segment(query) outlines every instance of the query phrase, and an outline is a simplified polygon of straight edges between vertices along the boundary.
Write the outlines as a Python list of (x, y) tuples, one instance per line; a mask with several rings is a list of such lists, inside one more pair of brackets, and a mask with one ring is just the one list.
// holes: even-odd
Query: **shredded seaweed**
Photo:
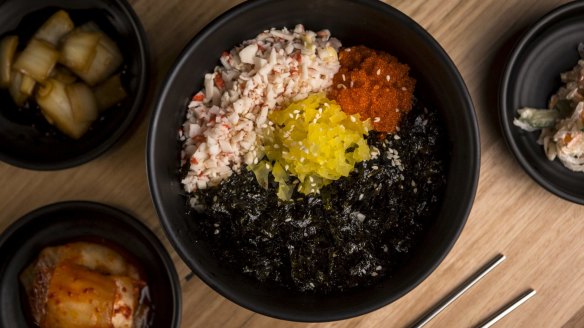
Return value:
[(447, 153), (445, 133), (437, 113), (427, 110), (418, 103), (402, 122), (400, 132), (385, 137), (372, 131), (366, 139), (374, 154), (372, 159), (357, 164), (349, 177), (340, 179), (322, 188), (320, 195), (304, 195), (294, 191), (293, 202), (281, 202), (277, 196), (277, 183), (270, 178), (267, 189), (261, 188), (252, 172), (245, 170), (222, 182), (220, 186), (197, 192), (194, 196), (199, 213), (193, 219), (198, 227), (201, 239), (209, 245), (215, 256), (234, 268), (264, 283), (275, 283), (300, 292), (334, 293), (372, 284), (385, 277), (391, 276), (412, 254), (435, 218), (446, 182)]

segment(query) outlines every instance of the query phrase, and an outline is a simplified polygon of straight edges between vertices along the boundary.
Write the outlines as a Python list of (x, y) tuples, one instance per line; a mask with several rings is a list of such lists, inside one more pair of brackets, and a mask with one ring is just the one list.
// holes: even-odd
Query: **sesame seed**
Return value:
[(352, 122), (356, 122), (356, 118), (354, 116), (350, 116)]
[(395, 140), (399, 140), (402, 138), (398, 137), (400, 136), (396, 134), (395, 136), (394, 134), (394, 138)]
[(364, 194), (360, 194), (359, 196), (359, 200), (362, 200), (364, 198)]
[(289, 222), (293, 219), (289, 218), (288, 218), (284, 221), (287, 222)]
[(386, 80), (389, 81), (390, 81), (391, 78), (390, 75), (386, 75)]
[(376, 73), (378, 75), (382, 74), (381, 73), (381, 71), (379, 68)]
[(377, 266), (375, 270), (378, 271), (382, 270), (382, 266)]
[(372, 167), (373, 170), (377, 170), (380, 168), (376, 165), (375, 165), (373, 166)]
[(403, 91), (407, 91), (407, 88), (403, 87), (400, 89)]
[(219, 229), (215, 229), (214, 234), (216, 235), (220, 233)]
[(345, 74), (342, 74), (342, 80), (345, 81), (346, 81), (346, 79)]
[(372, 276), (374, 277), (378, 275), (378, 273), (376, 272), (372, 272), (371, 275)]
[(374, 122), (380, 122), (381, 120), (381, 118), (379, 117), (375, 117), (374, 120)]
[(285, 165), (285, 167), (284, 167), (286, 171), (289, 170), (289, 165)]

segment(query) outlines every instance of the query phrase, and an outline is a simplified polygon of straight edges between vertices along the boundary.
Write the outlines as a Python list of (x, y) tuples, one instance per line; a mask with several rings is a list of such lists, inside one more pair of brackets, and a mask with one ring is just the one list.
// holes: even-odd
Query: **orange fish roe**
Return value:
[(374, 130), (390, 133), (394, 133), (402, 117), (411, 110), (413, 93), (416, 81), (408, 75), (409, 65), (399, 63), (397, 59), (387, 53), (371, 49), (364, 46), (357, 46), (340, 50), (339, 59), (341, 67), (338, 73), (334, 76), (332, 90), (329, 94), (330, 98), (336, 100), (347, 114), (360, 114), (363, 120), (370, 118), (373, 123)]

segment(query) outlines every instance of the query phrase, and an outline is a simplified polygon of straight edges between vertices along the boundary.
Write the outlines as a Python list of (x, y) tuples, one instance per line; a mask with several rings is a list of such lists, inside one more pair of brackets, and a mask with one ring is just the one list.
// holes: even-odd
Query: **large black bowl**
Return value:
[[(201, 279), (218, 292), (237, 303), (259, 313), (283, 319), (299, 321), (330, 321), (356, 316), (379, 308), (399, 298), (417, 285), (435, 269), (452, 247), (464, 225), (475, 195), (479, 171), (479, 140), (477, 123), (472, 103), (464, 83), (455, 66), (441, 47), (422, 27), (397, 10), (378, 1), (314, 0), (262, 0), (247, 2), (229, 11), (211, 23), (192, 40), (179, 58), (160, 91), (149, 131), (147, 162), (151, 193), (162, 224), (173, 245), (184, 260)], [(244, 275), (230, 270), (212, 255), (208, 245), (200, 239), (193, 221), (198, 218), (187, 214), (186, 202), (178, 176), (180, 147), (177, 138), (177, 131), (184, 120), (186, 107), (194, 91), (201, 88), (204, 74), (217, 65), (221, 53), (271, 27), (294, 27), (298, 22), (313, 30), (327, 28), (347, 46), (362, 44), (394, 54), (402, 61), (410, 65), (413, 75), (418, 81), (416, 95), (433, 110), (439, 111), (444, 120), (448, 133), (450, 164), (448, 171), (448, 181), (440, 211), (418, 251), (409, 262), (391, 278), (371, 287), (357, 289), (340, 295), (328, 296), (293, 293), (286, 289), (254, 284)]]
[(542, 146), (537, 143), (539, 132), (527, 132), (513, 125), (513, 119), (518, 116), (517, 110), (524, 107), (546, 108), (550, 97), (561, 87), (560, 73), (571, 70), (580, 58), (577, 51), (578, 44), (584, 42), (584, 2), (578, 1), (557, 8), (543, 17), (529, 29), (516, 45), (510, 56), (501, 81), (499, 97), (499, 115), (502, 132), (509, 148), (516, 159), (529, 176), (547, 190), (567, 200), (584, 205), (584, 173), (573, 172), (563, 166), (559, 160), (548, 161)]
[(102, 154), (116, 143), (128, 129), (141, 109), (148, 88), (149, 70), (149, 51), (145, 34), (138, 18), (126, 0), (20, 0), (18, 1), (0, 1), (0, 38), (9, 34), (15, 34), (20, 36), (21, 43), (29, 39), (45, 20), (60, 8), (68, 11), (76, 24), (93, 20), (117, 43), (124, 57), (125, 71), (122, 78), (129, 95), (118, 107), (107, 110), (80, 140), (74, 140), (66, 137), (48, 124), (42, 115), (37, 110), (21, 110), (14, 104), (7, 90), (0, 90), (0, 160), (19, 167), (37, 170), (51, 170), (62, 169), (82, 164), (91, 160)]
[(179, 327), (181, 304), (180, 283), (173, 263), (164, 247), (153, 233), (139, 221), (128, 214), (117, 209), (97, 203), (80, 201), (58, 203), (46, 206), (29, 213), (15, 222), (0, 235), (0, 327), (27, 327), (30, 315), (26, 313), (26, 301), (20, 287), (19, 275), (38, 256), (42, 249), (48, 246), (55, 246), (74, 241), (90, 241), (106, 243), (127, 251), (128, 255), (140, 265), (146, 274), (153, 306), (153, 319), (151, 327)]

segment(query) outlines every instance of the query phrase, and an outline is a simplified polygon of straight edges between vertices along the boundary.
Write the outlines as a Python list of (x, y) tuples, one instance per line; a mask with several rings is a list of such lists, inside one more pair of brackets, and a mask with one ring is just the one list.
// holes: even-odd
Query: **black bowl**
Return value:
[(542, 146), (537, 143), (539, 132), (527, 132), (513, 125), (513, 119), (518, 116), (517, 110), (523, 107), (547, 108), (548, 100), (561, 87), (560, 73), (571, 70), (580, 58), (577, 50), (578, 44), (584, 42), (584, 2), (579, 1), (562, 6), (543, 16), (519, 41), (512, 52), (502, 77), (499, 96), (499, 115), (502, 132), (509, 148), (516, 159), (529, 176), (547, 190), (567, 200), (584, 205), (584, 173), (576, 173), (564, 167), (559, 160), (548, 161)]
[(51, 170), (62, 169), (82, 164), (91, 160), (102, 154), (116, 143), (128, 129), (141, 109), (148, 88), (149, 68), (149, 51), (145, 34), (137, 16), (126, 0), (89, 0), (85, 1), (67, 0), (25, 0), (21, 1), (0, 1), (0, 38), (9, 34), (18, 34), (21, 38), (21, 43), (30, 38), (41, 24), (57, 10), (62, 9), (68, 11), (76, 24), (93, 20), (117, 43), (124, 56), (124, 66), (123, 83), (128, 92), (128, 97), (121, 103), (119, 108), (108, 109), (79, 141), (66, 137), (46, 122), (38, 110), (18, 108), (13, 102), (7, 90), (0, 90), (0, 160), (19, 167), (37, 170)]
[(128, 214), (114, 208), (96, 203), (79, 201), (58, 203), (46, 206), (29, 213), (15, 222), (0, 235), (0, 327), (26, 327), (29, 317), (25, 310), (26, 301), (20, 288), (19, 275), (39, 254), (42, 249), (48, 246), (56, 246), (73, 241), (94, 241), (116, 246), (123, 250), (144, 269), (149, 285), (154, 313), (152, 327), (179, 327), (181, 306), (180, 283), (172, 261), (163, 246), (154, 234), (143, 224)]
[[(441, 47), (422, 27), (399, 11), (378, 1), (326, 0), (322, 1), (304, 0), (262, 0), (247, 2), (234, 8), (211, 23), (187, 45), (161, 89), (149, 130), (147, 162), (151, 193), (162, 224), (174, 247), (193, 271), (207, 284), (229, 299), (254, 311), (277, 318), (298, 321), (332, 321), (360, 315), (379, 308), (399, 298), (415, 287), (435, 269), (452, 247), (464, 225), (475, 195), (479, 171), (479, 140), (477, 123), (472, 103), (464, 83), (455, 66)], [(193, 220), (198, 219), (187, 214), (186, 201), (178, 176), (180, 147), (177, 138), (177, 130), (183, 122), (190, 96), (201, 87), (204, 74), (218, 64), (221, 53), (271, 27), (292, 27), (301, 22), (307, 29), (316, 30), (327, 28), (347, 46), (362, 44), (391, 53), (410, 66), (412, 74), (418, 81), (416, 96), (431, 108), (439, 111), (446, 125), (451, 162), (448, 171), (448, 181), (440, 212), (429, 229), (432, 233), (424, 238), (419, 252), (414, 254), (409, 262), (391, 278), (371, 287), (360, 288), (338, 295), (330, 296), (295, 293), (287, 289), (255, 284), (243, 274), (232, 271), (212, 255), (208, 245), (200, 239)]]

